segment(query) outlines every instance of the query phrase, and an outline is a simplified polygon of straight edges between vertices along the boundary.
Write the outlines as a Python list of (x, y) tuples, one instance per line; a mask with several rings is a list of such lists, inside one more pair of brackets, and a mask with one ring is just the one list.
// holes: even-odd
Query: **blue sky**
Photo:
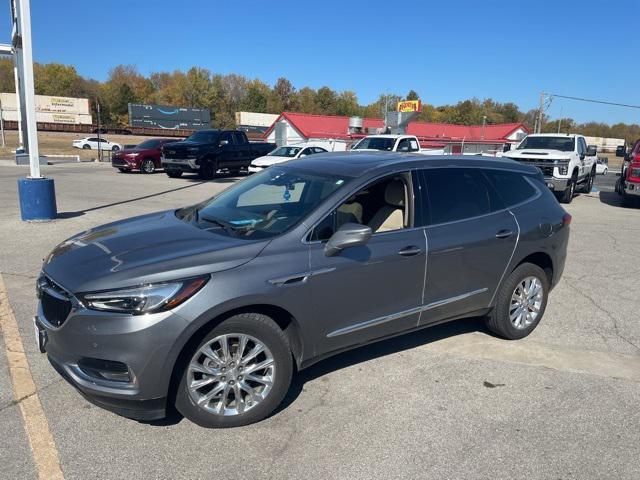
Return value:
[[(280, 75), (289, 78), (296, 87), (326, 85), (336, 90), (355, 90), (361, 103), (370, 103), (383, 91), (404, 94), (413, 87), (427, 103), (439, 105), (473, 97), (515, 102), (523, 111), (536, 107), (540, 91), (640, 105), (640, 50), (640, 0), (580, 1), (555, 0), (513, 1), (494, 0), (389, 2), (370, 1), (241, 1), (109, 0), (100, 2), (84, 0), (31, 0), (35, 61), (74, 64), (81, 75), (103, 80), (112, 66), (119, 64), (135, 64), (143, 74), (162, 70), (187, 69), (195, 64), (218, 73), (237, 73), (272, 84)], [(552, 116), (571, 116), (579, 121), (628, 122), (640, 123), (640, 111), (554, 100), (548, 112)], [(10, 30), (7, 0), (0, 8), (0, 42), (8, 43)]]

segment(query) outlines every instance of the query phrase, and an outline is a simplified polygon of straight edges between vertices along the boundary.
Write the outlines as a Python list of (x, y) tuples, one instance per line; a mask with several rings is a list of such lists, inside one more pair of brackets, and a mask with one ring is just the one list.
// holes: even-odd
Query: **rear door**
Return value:
[(442, 319), (470, 313), (488, 307), (516, 246), (519, 230), (516, 221), (479, 168), (465, 168), (449, 167), (422, 170), (422, 178), (428, 201), (425, 217), (428, 254), (424, 300), (420, 324), (429, 324)]

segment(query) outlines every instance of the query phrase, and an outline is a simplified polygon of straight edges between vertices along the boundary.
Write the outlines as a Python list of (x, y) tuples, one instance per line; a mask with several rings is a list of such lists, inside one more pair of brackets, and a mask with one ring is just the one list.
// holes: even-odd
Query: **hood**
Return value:
[(251, 163), (252, 165), (259, 166), (268, 166), (280, 163), (294, 159), (295, 158), (280, 156), (264, 156), (255, 159)]
[(113, 152), (113, 156), (119, 157), (122, 156), (135, 153), (140, 154), (144, 153), (148, 151), (148, 149), (127, 148), (125, 149), (121, 149), (116, 152)]
[(190, 141), (182, 140), (184, 141), (173, 142), (165, 144), (163, 147), (164, 150), (183, 150), (188, 148), (197, 147), (207, 143), (201, 142)]
[(59, 284), (74, 293), (125, 287), (149, 283), (165, 281), (221, 271), (237, 267), (256, 257), (270, 241), (266, 240), (251, 241), (235, 238), (200, 229), (177, 218), (173, 210), (132, 218), (108, 224), (86, 231), (63, 242), (54, 248), (44, 262), (43, 271)]
[(567, 152), (558, 150), (536, 149), (523, 149), (519, 150), (511, 150), (504, 153), (503, 156), (515, 159), (524, 158), (538, 158), (543, 160), (546, 159), (570, 159), (572, 152)]

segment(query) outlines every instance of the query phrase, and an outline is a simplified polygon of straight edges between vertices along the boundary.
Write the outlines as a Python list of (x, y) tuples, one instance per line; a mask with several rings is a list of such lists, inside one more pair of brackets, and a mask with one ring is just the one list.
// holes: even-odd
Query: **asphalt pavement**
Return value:
[[(569, 479), (640, 479), (640, 324), (638, 320), (640, 261), (635, 246), (640, 235), (640, 209), (622, 208), (614, 191), (615, 173), (597, 177), (596, 191), (578, 196), (566, 208), (573, 216), (567, 264), (562, 281), (552, 293), (544, 319), (531, 336), (516, 343), (491, 337), (479, 319), (465, 319), (371, 345), (325, 360), (299, 374), (282, 409), (260, 424), (229, 430), (205, 430), (175, 416), (161, 422), (145, 423), (126, 419), (90, 405), (57, 375), (37, 348), (30, 322), (37, 306), (33, 286), (43, 258), (57, 243), (79, 231), (120, 218), (197, 203), (238, 180), (229, 176), (206, 182), (190, 176), (172, 180), (164, 175), (121, 174), (104, 164), (59, 164), (43, 167), (43, 172), (55, 180), (60, 219), (45, 223), (23, 223), (19, 218), (16, 180), (28, 170), (0, 161), (0, 271), (36, 392), (24, 398), (15, 398), (15, 369), (7, 360), (16, 354), (6, 329), (6, 305), (0, 347), (0, 450), (3, 478), (34, 478), (50, 471), (52, 457), (66, 479), (119, 478), (215, 478), (366, 479), (376, 478)], [(44, 459), (38, 455), (36, 424), (26, 402), (38, 398), (46, 421), (40, 431), (49, 431), (53, 440), (47, 451), (55, 454)]]

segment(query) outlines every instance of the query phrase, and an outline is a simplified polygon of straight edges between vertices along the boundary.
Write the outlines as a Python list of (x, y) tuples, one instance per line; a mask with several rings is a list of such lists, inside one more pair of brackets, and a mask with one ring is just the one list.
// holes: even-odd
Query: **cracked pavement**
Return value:
[[(120, 218), (195, 203), (234, 183), (227, 177), (204, 183), (194, 178), (169, 179), (164, 175), (118, 174), (106, 164), (60, 164), (43, 168), (44, 174), (56, 179), (58, 209), (66, 218), (45, 224), (29, 224), (19, 221), (16, 180), (28, 171), (0, 161), (0, 267), (35, 385), (55, 443), (64, 476), (69, 479), (115, 478), (202, 478), (211, 476), (291, 479), (360, 478), (588, 479), (640, 479), (640, 325), (638, 321), (640, 257), (634, 254), (640, 233), (640, 210), (622, 208), (611, 188), (615, 174), (597, 178), (598, 193), (577, 196), (567, 208), (573, 217), (568, 259), (563, 279), (551, 295), (543, 321), (530, 337), (518, 342), (507, 342), (488, 335), (479, 319), (465, 319), (354, 350), (317, 364), (299, 374), (281, 410), (262, 423), (233, 430), (204, 430), (176, 417), (151, 424), (124, 419), (89, 404), (59, 377), (36, 348), (31, 322), (36, 306), (34, 283), (42, 259), (54, 245), (78, 231)], [(3, 427), (0, 443), (6, 478), (36, 478), (36, 469), (8, 372), (4, 338), (0, 338), (0, 417)]]

